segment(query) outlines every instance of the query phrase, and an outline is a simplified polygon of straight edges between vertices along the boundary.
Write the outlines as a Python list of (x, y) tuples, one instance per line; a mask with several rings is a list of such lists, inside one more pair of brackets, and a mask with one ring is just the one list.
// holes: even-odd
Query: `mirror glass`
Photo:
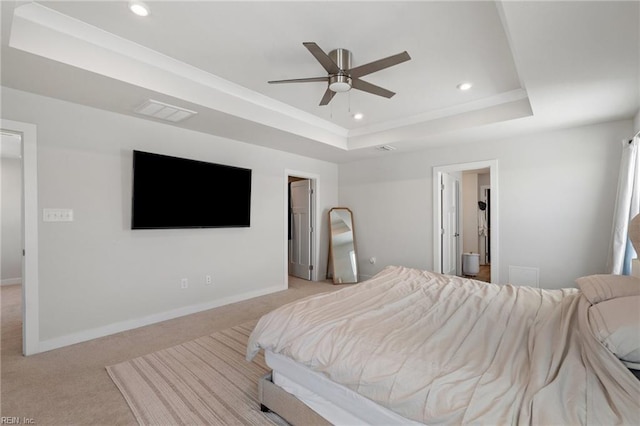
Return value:
[(331, 238), (330, 244), (330, 248), (333, 277), (333, 282), (337, 284), (348, 283), (355, 283), (358, 281), (357, 260), (355, 245), (355, 237), (354, 233), (352, 212), (347, 208), (332, 208), (329, 213)]

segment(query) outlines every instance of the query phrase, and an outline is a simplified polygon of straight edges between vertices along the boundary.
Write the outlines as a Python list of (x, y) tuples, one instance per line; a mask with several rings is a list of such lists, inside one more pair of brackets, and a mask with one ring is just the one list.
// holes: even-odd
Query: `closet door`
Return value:
[(291, 195), (291, 239), (289, 255), (289, 273), (294, 276), (308, 280), (312, 280), (312, 251), (311, 244), (312, 240), (311, 236), (312, 230), (312, 189), (310, 180), (301, 180), (290, 183), (291, 189), (290, 193)]

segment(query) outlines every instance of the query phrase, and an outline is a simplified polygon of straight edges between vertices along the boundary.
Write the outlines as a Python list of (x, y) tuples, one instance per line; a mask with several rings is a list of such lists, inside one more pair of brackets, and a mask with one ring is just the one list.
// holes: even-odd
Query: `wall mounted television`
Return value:
[(251, 181), (252, 171), (248, 169), (139, 151), (133, 150), (132, 229), (212, 228), (250, 227)]

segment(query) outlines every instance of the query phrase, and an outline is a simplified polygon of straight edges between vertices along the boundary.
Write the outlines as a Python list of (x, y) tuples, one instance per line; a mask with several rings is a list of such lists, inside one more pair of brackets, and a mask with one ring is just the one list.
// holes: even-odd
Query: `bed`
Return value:
[[(290, 400), (278, 406), (282, 411), (302, 401), (322, 423), (345, 424), (640, 424), (640, 382), (631, 369), (640, 368), (640, 278), (599, 275), (577, 279), (578, 288), (551, 290), (493, 284), (398, 266), (389, 266), (368, 281), (333, 292), (312, 296), (286, 305), (262, 317), (250, 337), (247, 349), (247, 359), (251, 359), (263, 348), (267, 364), (273, 371), (264, 388)], [(310, 423), (289, 414), (286, 419), (295, 424)]]

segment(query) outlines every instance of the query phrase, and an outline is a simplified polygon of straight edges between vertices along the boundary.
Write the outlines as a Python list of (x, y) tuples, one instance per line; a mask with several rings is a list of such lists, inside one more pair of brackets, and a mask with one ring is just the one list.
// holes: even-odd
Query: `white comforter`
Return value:
[(284, 306), (262, 317), (248, 341), (247, 358), (252, 359), (261, 347), (287, 356), (407, 418), (430, 424), (640, 424), (640, 382), (590, 332), (586, 316), (589, 304), (577, 289), (549, 290), (490, 284), (401, 267), (388, 267), (369, 281), (337, 291), (310, 297)]

